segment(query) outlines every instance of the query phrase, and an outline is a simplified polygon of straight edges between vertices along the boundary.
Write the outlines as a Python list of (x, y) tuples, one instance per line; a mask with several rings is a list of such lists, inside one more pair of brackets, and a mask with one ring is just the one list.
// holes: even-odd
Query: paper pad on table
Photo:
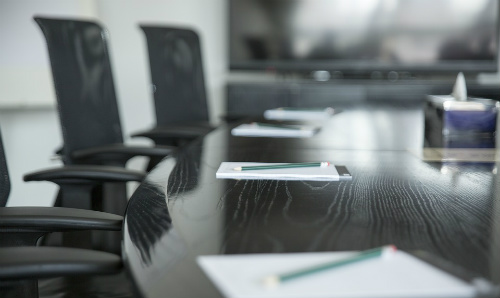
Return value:
[(293, 108), (277, 108), (264, 111), (264, 116), (266, 119), (273, 120), (325, 120), (331, 117), (334, 113), (334, 109), (330, 108), (320, 109), (311, 109), (303, 108), (305, 109)]
[(216, 178), (223, 179), (246, 179), (253, 180), (258, 179), (281, 180), (298, 180), (321, 181), (329, 181), (350, 180), (350, 174), (348, 177), (344, 176), (340, 177), (335, 165), (331, 164), (325, 167), (303, 167), (289, 168), (267, 169), (244, 171), (240, 171), (234, 170), (235, 167), (260, 166), (280, 165), (283, 163), (262, 163), (240, 162), (222, 162), (216, 174)]
[(241, 124), (231, 130), (231, 134), (235, 136), (262, 137), (288, 137), (303, 138), (312, 137), (319, 130), (319, 126), (301, 125), (285, 125), (281, 126), (277, 125), (273, 126), (267, 126), (255, 124)]
[(381, 298), (428, 297), (474, 297), (476, 293), (474, 286), (411, 255), (402, 251), (397, 251), (390, 259), (376, 258), (313, 274), (285, 282), (273, 287), (266, 286), (262, 281), (266, 276), (283, 273), (310, 266), (351, 256), (352, 252), (330, 252), (308, 253), (231, 255), (199, 256), (197, 261), (200, 266), (225, 297), (238, 298), (278, 298), (285, 297), (310, 298), (337, 297), (342, 298), (377, 297)]

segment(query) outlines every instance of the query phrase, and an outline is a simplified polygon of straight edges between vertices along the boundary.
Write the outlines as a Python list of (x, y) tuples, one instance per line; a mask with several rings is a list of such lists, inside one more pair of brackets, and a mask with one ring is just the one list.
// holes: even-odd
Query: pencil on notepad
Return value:
[(253, 122), (252, 124), (257, 126), (260, 127), (269, 127), (285, 129), (298, 130), (304, 130), (304, 127), (298, 126), (285, 125), (275, 124), (263, 123)]
[(263, 281), (266, 286), (275, 286), (283, 282), (306, 276), (327, 270), (336, 268), (355, 263), (366, 260), (378, 257), (381, 257), (387, 254), (393, 254), (398, 249), (393, 245), (389, 245), (381, 247), (361, 252), (351, 257), (340, 260), (329, 262), (306, 268), (301, 269), (287, 273), (276, 275), (272, 275), (265, 277)]
[(334, 109), (330, 107), (324, 108), (308, 108), (290, 107), (280, 107), (282, 108), (277, 108), (277, 110), (282, 110), (287, 111), (285, 110), (292, 111), (323, 111), (328, 112), (330, 113), (334, 111)]
[(330, 165), (330, 163), (328, 162), (309, 162), (305, 163), (293, 163), (281, 164), (269, 165), (249, 166), (237, 167), (232, 170), (239, 171), (255, 170), (270, 169), (290, 168), (309, 167), (326, 167)]

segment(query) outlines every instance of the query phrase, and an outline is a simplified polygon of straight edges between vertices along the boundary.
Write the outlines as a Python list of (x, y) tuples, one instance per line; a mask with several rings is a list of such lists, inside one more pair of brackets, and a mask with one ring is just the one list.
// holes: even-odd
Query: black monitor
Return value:
[(235, 70), (247, 70), (308, 71), (318, 70), (339, 71), (346, 73), (369, 73), (375, 71), (401, 71), (434, 73), (459, 72), (472, 73), (497, 71), (498, 35), (498, 0), (229, 0), (229, 37), (230, 69)]

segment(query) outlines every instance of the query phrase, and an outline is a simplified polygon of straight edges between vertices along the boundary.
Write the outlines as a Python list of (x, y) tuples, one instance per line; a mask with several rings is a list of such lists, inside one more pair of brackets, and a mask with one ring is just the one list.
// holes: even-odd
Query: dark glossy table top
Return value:
[[(361, 250), (392, 243), (402, 250), (423, 250), (500, 283), (500, 190), (495, 163), (432, 163), (422, 161), (406, 149), (417, 151), (422, 149), (424, 142), (424, 116), (422, 105), (397, 103), (346, 108), (325, 123), (320, 133), (310, 139), (281, 139), (233, 137), (230, 133), (231, 125), (224, 125), (176, 155), (162, 161), (138, 188), (130, 200), (126, 215), (124, 231), (124, 251), (126, 263), (139, 290), (146, 297), (222, 297), (196, 263), (197, 255)], [(248, 180), (219, 180), (214, 175), (223, 161), (276, 162), (329, 161), (347, 167), (353, 176), (353, 181), (335, 182)]]

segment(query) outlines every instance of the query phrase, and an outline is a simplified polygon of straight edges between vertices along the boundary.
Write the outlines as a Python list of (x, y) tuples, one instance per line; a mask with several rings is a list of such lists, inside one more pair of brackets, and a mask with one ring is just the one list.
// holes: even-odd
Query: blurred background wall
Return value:
[[(58, 187), (47, 182), (23, 182), (22, 177), (25, 173), (48, 167), (61, 165), (59, 161), (55, 161), (50, 158), (61, 144), (61, 134), (55, 106), (55, 97), (46, 45), (41, 31), (33, 20), (34, 15), (53, 17), (80, 18), (95, 20), (108, 29), (110, 38), (109, 47), (123, 130), (127, 142), (148, 144), (147, 140), (128, 138), (131, 133), (151, 126), (154, 122), (154, 117), (147, 52), (144, 37), (137, 24), (142, 23), (190, 27), (198, 32), (201, 38), (208, 97), (212, 120), (216, 123), (224, 108), (224, 86), (227, 73), (226, 48), (226, 0), (42, 0), (0, 0), (0, 122), (11, 179), (12, 189), (8, 206), (38, 205), (51, 206)], [(137, 158), (130, 161), (130, 168), (140, 169), (144, 167), (145, 160)], [(131, 184), (128, 190), (132, 191), (135, 185)]]

